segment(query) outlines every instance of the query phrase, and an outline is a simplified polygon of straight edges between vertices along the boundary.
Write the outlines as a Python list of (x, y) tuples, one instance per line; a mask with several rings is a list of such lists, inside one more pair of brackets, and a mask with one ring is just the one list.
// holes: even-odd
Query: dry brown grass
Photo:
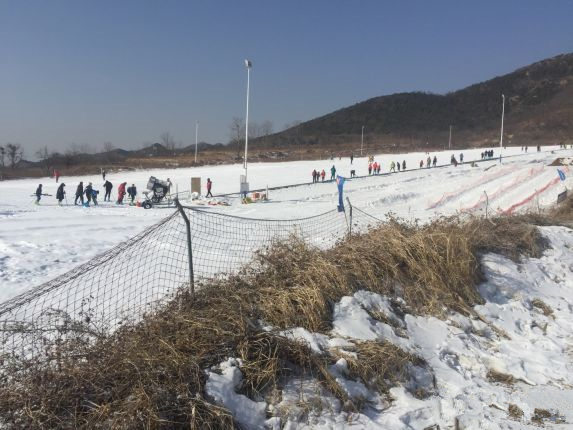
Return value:
[(509, 404), (508, 411), (508, 415), (513, 419), (517, 420), (521, 420), (524, 414), (522, 409), (517, 406), (518, 405), (513, 404)]
[(544, 315), (549, 317), (553, 315), (553, 311), (552, 308), (540, 299), (536, 298), (531, 301), (532, 306), (540, 310)]
[[(519, 219), (502, 218), (493, 220), (447, 218), (422, 226), (391, 220), (365, 234), (347, 238), (330, 250), (322, 251), (310, 247), (296, 238), (275, 245), (257, 256), (254, 263), (238, 275), (203, 286), (193, 299), (183, 292), (157, 314), (149, 315), (137, 326), (124, 328), (92, 344), (78, 342), (59, 345), (59, 359), (46, 365), (39, 362), (15, 363), (10, 376), (0, 381), (0, 418), (11, 428), (228, 428), (234, 425), (229, 412), (204, 398), (205, 369), (229, 357), (241, 357), (244, 377), (243, 393), (260, 396), (279, 390), (286, 376), (312, 375), (345, 404), (360, 409), (360, 399), (349, 399), (327, 370), (337, 357), (335, 352), (314, 353), (307, 346), (263, 330), (259, 320), (278, 329), (302, 327), (312, 331), (327, 332), (331, 329), (333, 305), (342, 297), (363, 289), (405, 299), (410, 312), (440, 316), (451, 310), (471, 314), (473, 305), (482, 301), (474, 286), (480, 281), (479, 253), (489, 251), (500, 252), (513, 258), (522, 254), (538, 255), (542, 247), (535, 229)], [(388, 343), (364, 342), (355, 345), (359, 360), (350, 361), (351, 375), (385, 393), (390, 386), (404, 380), (410, 363), (421, 364), (419, 359)]]
[(507, 385), (511, 385), (515, 383), (516, 379), (511, 375), (507, 374), (494, 370), (489, 370), (486, 376), (490, 381), (502, 383)]

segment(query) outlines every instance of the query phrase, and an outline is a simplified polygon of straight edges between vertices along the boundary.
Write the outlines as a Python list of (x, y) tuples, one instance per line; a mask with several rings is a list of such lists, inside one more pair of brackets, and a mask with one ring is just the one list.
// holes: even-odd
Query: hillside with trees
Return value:
[(505, 97), (505, 125), (504, 142), (515, 145), (569, 143), (573, 132), (573, 54), (565, 54), (541, 61), (519, 69), (511, 73), (443, 95), (420, 92), (402, 93), (376, 97), (294, 126), (266, 138), (264, 144), (277, 147), (308, 145), (355, 145), (360, 143), (362, 127), (364, 126), (365, 140), (371, 146), (393, 148), (415, 148), (426, 147), (439, 148), (448, 143), (449, 127), (453, 128), (454, 143), (460, 147), (477, 146), (489, 146), (499, 142), (499, 132), (503, 93)]

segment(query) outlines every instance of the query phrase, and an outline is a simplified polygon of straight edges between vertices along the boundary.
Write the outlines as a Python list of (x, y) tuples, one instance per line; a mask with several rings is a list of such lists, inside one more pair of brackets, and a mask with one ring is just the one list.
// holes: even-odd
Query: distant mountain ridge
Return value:
[[(370, 144), (419, 147), (427, 142), (433, 146), (441, 146), (448, 140), (449, 126), (453, 126), (455, 143), (461, 146), (487, 146), (499, 140), (499, 133), (502, 104), (501, 94), (506, 96), (504, 142), (516, 144), (551, 143), (570, 143), (573, 135), (573, 54), (563, 54), (518, 69), (513, 72), (443, 95), (420, 92), (400, 93), (376, 97), (299, 124), (282, 132), (266, 137), (263, 145), (278, 146), (325, 144), (340, 144), (359, 141), (362, 127)], [(254, 145), (263, 143), (255, 140)]]

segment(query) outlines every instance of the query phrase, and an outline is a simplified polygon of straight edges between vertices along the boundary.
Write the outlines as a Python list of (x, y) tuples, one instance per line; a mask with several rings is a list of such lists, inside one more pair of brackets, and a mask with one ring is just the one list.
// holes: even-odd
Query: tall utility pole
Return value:
[(505, 97), (503, 93), (502, 96), (502, 112), (501, 123), (500, 142), (500, 164), (502, 159), (503, 139), (504, 117), (504, 115)]
[(363, 144), (364, 130), (364, 126), (365, 128), (364, 124), (362, 127), (361, 136), (361, 149), (360, 154), (362, 158), (363, 152)]
[(252, 66), (252, 62), (246, 58), (244, 62), (247, 69), (247, 88), (246, 107), (246, 111), (245, 134), (245, 152), (244, 161), (245, 179), (245, 183), (247, 180), (247, 167), (248, 145), (248, 129), (249, 107), (249, 103), (250, 81), (250, 70)]
[(194, 161), (196, 165), (197, 162), (197, 158), (198, 142), (198, 131), (199, 123), (200, 122), (196, 121), (195, 145), (195, 157)]
[(452, 125), (450, 125), (449, 128), (449, 140), (448, 149), (451, 149), (451, 143), (452, 129)]

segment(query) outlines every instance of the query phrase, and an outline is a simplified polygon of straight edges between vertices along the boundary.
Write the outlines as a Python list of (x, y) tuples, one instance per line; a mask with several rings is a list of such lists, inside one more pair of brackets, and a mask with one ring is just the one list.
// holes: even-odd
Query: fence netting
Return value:
[[(19, 360), (51, 361), (55, 352), (62, 355), (61, 345), (76, 337), (84, 341), (107, 335), (127, 324), (134, 324), (146, 314), (158, 309), (182, 289), (189, 288), (191, 283), (186, 222), (180, 212), (176, 211), (138, 235), (49, 282), (36, 287), (12, 299), (0, 304), (0, 370), (6, 370), (9, 364)], [(331, 247), (347, 234), (366, 230), (378, 222), (376, 218), (362, 211), (348, 207), (344, 212), (332, 211), (308, 218), (285, 220), (255, 219), (238, 217), (202, 209), (182, 207), (190, 223), (193, 275), (196, 290), (214, 277), (223, 277), (235, 273), (251, 261), (255, 252), (265, 249), (275, 241), (296, 235), (311, 245), (324, 249)]]

